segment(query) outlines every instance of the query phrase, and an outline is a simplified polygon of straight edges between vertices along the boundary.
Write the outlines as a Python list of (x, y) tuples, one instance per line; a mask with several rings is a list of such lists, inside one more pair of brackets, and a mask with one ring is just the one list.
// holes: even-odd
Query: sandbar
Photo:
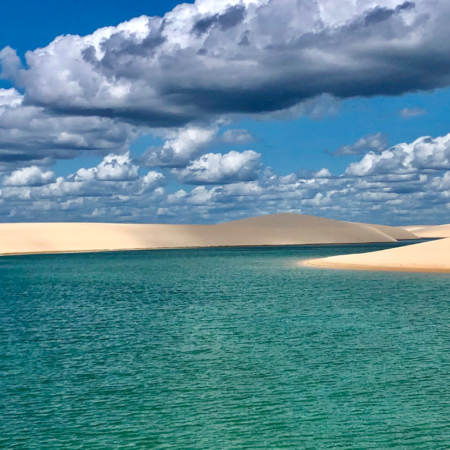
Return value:
[(325, 258), (303, 261), (302, 264), (309, 266), (332, 269), (361, 270), (400, 271), (425, 272), (441, 272), (450, 273), (450, 238), (428, 242), (424, 242), (396, 248), (367, 253), (336, 256)]

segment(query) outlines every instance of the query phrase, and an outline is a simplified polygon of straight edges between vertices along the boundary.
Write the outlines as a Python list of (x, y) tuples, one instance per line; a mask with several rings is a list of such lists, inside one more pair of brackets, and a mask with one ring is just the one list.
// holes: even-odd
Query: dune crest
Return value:
[(399, 232), (397, 228), (344, 222), (312, 216), (288, 213), (283, 213), (246, 219), (215, 225), (183, 225), (137, 224), (81, 223), (34, 223), (0, 224), (0, 254), (47, 253), (170, 248), (282, 245), (364, 243), (381, 242), (395, 242), (399, 235), (407, 239), (416, 239), (414, 235), (408, 232)]
[(368, 253), (337, 256), (319, 259), (305, 261), (304, 264), (316, 267), (340, 269), (379, 270), (414, 271), (427, 272), (450, 272), (450, 238), (428, 242), (420, 243), (402, 247)]

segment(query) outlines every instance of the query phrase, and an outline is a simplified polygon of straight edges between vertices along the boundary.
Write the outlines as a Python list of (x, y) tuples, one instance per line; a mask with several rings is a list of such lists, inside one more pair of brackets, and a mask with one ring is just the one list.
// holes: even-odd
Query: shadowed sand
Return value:
[(305, 261), (303, 264), (316, 267), (340, 269), (381, 270), (413, 271), (428, 272), (450, 272), (450, 239), (444, 239), (435, 241), (415, 244), (408, 246), (368, 253), (345, 255)]
[(375, 226), (331, 220), (312, 216), (285, 213), (247, 219), (215, 225), (179, 225), (133, 224), (69, 223), (36, 223), (0, 224), (0, 254), (48, 253), (143, 249), (234, 246), (296, 245), (309, 244), (334, 244), (384, 242), (395, 242), (401, 234), (401, 239), (417, 239), (414, 234), (391, 227)]

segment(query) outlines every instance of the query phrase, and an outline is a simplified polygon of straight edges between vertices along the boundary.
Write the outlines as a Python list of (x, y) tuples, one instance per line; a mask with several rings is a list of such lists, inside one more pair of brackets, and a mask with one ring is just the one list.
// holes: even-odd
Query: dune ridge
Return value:
[[(395, 242), (399, 232), (397, 228), (344, 222), (312, 216), (288, 213), (273, 214), (214, 225), (181, 225), (135, 224), (81, 223), (30, 223), (0, 224), (0, 255), (13, 254), (42, 253), (104, 251), (117, 250), (135, 250), (167, 248), (285, 245), (367, 243), (376, 242)], [(405, 231), (401, 235), (408, 239), (418, 239), (413, 234)]]
[(316, 267), (338, 269), (375, 270), (402, 271), (435, 272), (450, 272), (450, 238), (439, 240), (419, 243), (397, 248), (367, 253), (337, 256), (305, 261), (304, 264)]

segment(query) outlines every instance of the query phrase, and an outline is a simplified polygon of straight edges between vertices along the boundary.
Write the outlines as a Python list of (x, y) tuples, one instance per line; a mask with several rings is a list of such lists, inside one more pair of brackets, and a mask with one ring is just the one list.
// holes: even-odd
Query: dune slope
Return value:
[(388, 235), (397, 240), (414, 240), (419, 239), (417, 235), (413, 232), (400, 227), (393, 227), (384, 225), (370, 224), (360, 224), (367, 226), (372, 227)]
[(356, 243), (381, 242), (395, 242), (394, 238), (371, 226), (296, 214), (276, 214), (215, 225), (179, 225), (133, 224), (69, 223), (38, 223), (0, 224), (0, 254), (44, 253), (85, 251), (140, 249), (235, 246)]
[(419, 271), (428, 272), (450, 272), (450, 239), (443, 239), (429, 242), (414, 244), (408, 246), (368, 253), (338, 256), (306, 261), (305, 264), (317, 267), (342, 269), (381, 270)]

